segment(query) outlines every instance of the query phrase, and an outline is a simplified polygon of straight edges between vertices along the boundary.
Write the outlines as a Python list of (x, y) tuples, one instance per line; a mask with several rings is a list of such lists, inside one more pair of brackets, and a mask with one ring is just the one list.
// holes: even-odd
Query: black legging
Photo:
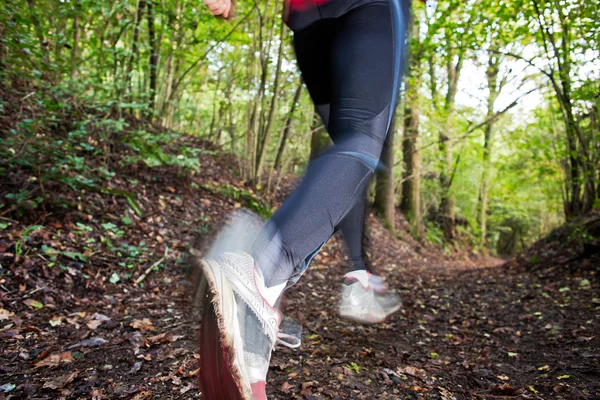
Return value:
[[(312, 258), (338, 227), (346, 237), (353, 228), (362, 236), (362, 224), (356, 225), (364, 210), (364, 194), (377, 165), (395, 105), (401, 74), (402, 60), (405, 47), (406, 23), (408, 16), (398, 0), (373, 0), (348, 11), (335, 18), (319, 19), (294, 34), (294, 43), (299, 67), (312, 99), (327, 126), (334, 145), (309, 163), (305, 177), (297, 188), (271, 218), (261, 240), (257, 242), (253, 253), (269, 287), (284, 282), (295, 283), (308, 266)], [(346, 6), (348, 0), (339, 0)]]

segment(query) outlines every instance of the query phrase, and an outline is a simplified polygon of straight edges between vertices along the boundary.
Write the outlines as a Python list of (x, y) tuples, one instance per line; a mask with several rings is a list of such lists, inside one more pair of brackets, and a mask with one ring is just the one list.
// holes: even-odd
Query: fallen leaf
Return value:
[(511, 379), (508, 376), (504, 375), (501, 375), (497, 376), (497, 378), (503, 381), (508, 381)]
[(72, 356), (71, 352), (63, 352), (61, 353), (55, 353), (51, 354), (47, 357), (40, 361), (34, 364), (35, 368), (48, 367), (55, 367), (61, 364), (69, 363), (73, 361), (74, 359)]
[(0, 321), (8, 320), (10, 318), (14, 316), (15, 316), (15, 314), (5, 309), (1, 308), (0, 309)]
[(516, 396), (522, 393), (523, 389), (519, 388), (515, 388), (511, 386), (507, 383), (505, 383), (501, 385), (497, 385), (491, 388), (491, 392), (495, 394), (501, 394), (511, 396)]
[(398, 370), (399, 373), (419, 378), (425, 376), (426, 372), (422, 369), (416, 368), (411, 366), (407, 366), (407, 367), (399, 369)]
[(60, 377), (47, 381), (44, 383), (43, 388), (47, 388), (56, 390), (58, 389), (62, 389), (67, 385), (73, 381), (78, 375), (79, 371), (75, 370), (73, 373), (65, 376)]
[(145, 390), (141, 392), (136, 394), (132, 399), (133, 400), (143, 400), (150, 399), (152, 394), (152, 391), (150, 390)]
[(180, 394), (184, 394), (190, 390), (193, 389), (194, 386), (190, 383), (188, 383), (188, 385), (180, 389)]
[(183, 335), (177, 336), (169, 332), (170, 333), (164, 333), (150, 337), (147, 340), (151, 343), (155, 344), (159, 343), (163, 343), (174, 342), (184, 337)]
[(93, 319), (98, 320), (103, 322), (107, 322), (111, 321), (111, 318), (105, 315), (98, 313), (94, 313), (92, 317)]
[(89, 323), (85, 324), (87, 325), (89, 329), (94, 330), (98, 328), (103, 322), (104, 321), (98, 320), (92, 320), (87, 322)]
[(134, 374), (138, 372), (141, 368), (142, 364), (142, 362), (136, 362), (128, 373), (129, 375)]
[(31, 299), (26, 299), (28, 300), (24, 300), (23, 303), (33, 309), (38, 310), (44, 307), (44, 306), (41, 302)]
[(289, 384), (287, 381), (283, 383), (280, 389), (280, 391), (284, 392), (285, 393), (289, 393), (289, 392), (293, 387), (293, 385)]
[(108, 342), (104, 339), (100, 337), (92, 337), (94, 338), (87, 339), (77, 343), (68, 347), (68, 349), (73, 349), (81, 347), (92, 347), (104, 345), (104, 344)]
[(16, 385), (14, 384), (8, 383), (0, 386), (0, 391), (5, 392), (3, 393), (8, 393), (15, 389), (16, 387)]
[(144, 332), (150, 331), (155, 329), (152, 323), (148, 318), (145, 318), (141, 320), (136, 319), (129, 325), (133, 328)]
[(557, 393), (564, 393), (567, 389), (568, 388), (564, 385), (557, 385), (552, 389)]
[(200, 368), (196, 369), (195, 370), (188, 373), (187, 374), (186, 376), (189, 377), (193, 377), (198, 375), (200, 370)]
[(63, 316), (52, 316), (49, 321), (49, 323), (52, 327), (56, 327), (61, 325), (64, 318)]

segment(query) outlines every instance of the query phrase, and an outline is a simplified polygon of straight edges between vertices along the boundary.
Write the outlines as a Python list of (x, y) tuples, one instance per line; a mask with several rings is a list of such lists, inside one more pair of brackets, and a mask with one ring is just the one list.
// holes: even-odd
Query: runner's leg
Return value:
[[(294, 283), (306, 268), (312, 257), (331, 235), (339, 224), (361, 198), (377, 165), (395, 102), (396, 90), (393, 83), (399, 83), (400, 67), (400, 54), (404, 45), (403, 40), (394, 40), (394, 28), (402, 32), (398, 35), (404, 39), (404, 21), (393, 25), (390, 7), (387, 3), (373, 3), (353, 10), (335, 20), (327, 20), (333, 38), (329, 44), (329, 57), (317, 60), (313, 55), (317, 43), (328, 39), (322, 36), (315, 40), (317, 23), (295, 34), (294, 40), (299, 65), (304, 77), (315, 76), (328, 85), (318, 92), (312, 91), (311, 95), (316, 104), (323, 104), (321, 96), (330, 102), (329, 133), (337, 139), (335, 145), (319, 157), (310, 162), (305, 177), (300, 185), (271, 219), (266, 244), (260, 243), (255, 252), (267, 286), (279, 285), (291, 279)], [(319, 75), (320, 70), (329, 71), (330, 80), (325, 74)]]

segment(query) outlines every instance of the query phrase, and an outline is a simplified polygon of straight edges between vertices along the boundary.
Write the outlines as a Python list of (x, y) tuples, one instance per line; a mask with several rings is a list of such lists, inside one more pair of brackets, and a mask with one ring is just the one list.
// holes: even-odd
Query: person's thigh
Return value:
[(394, 51), (394, 36), (390, 6), (386, 3), (373, 3), (358, 8), (351, 11), (336, 20), (335, 34), (331, 48), (330, 62), (331, 66), (331, 82), (330, 93), (331, 99), (329, 129), (331, 136), (342, 139), (335, 140), (342, 150), (358, 151), (378, 159), (385, 139), (395, 102), (393, 89), (396, 73)]
[(294, 46), (296, 54), (297, 63), (312, 100), (325, 125), (328, 126), (328, 117), (329, 104), (331, 101), (331, 61), (332, 44), (334, 35), (333, 24), (332, 20), (321, 20), (316, 22), (304, 29), (294, 33)]

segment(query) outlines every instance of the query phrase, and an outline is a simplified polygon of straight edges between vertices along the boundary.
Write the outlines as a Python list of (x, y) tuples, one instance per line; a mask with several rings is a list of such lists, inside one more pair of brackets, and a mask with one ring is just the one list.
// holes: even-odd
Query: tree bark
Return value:
[(265, 159), (268, 151), (268, 146), (271, 138), (278, 100), (280, 93), (280, 80), (285, 34), (285, 25), (282, 19), (281, 24), (279, 37), (280, 41), (278, 52), (278, 56), (273, 87), (273, 94), (270, 107), (267, 124), (257, 153), (257, 158), (255, 174), (257, 180), (260, 182)]
[(375, 197), (373, 207), (383, 220), (385, 226), (392, 232), (394, 232), (395, 208), (395, 198), (394, 194), (395, 190), (394, 179), (394, 138), (396, 134), (396, 119), (394, 115), (387, 136), (384, 142), (380, 161), (384, 168), (383, 170), (378, 170), (376, 174)]
[(77, 74), (79, 53), (79, 46), (81, 33), (80, 22), (81, 2), (80, 0), (76, 0), (74, 7), (73, 32), (73, 43), (71, 57), (71, 79), (75, 79)]
[(318, 156), (324, 148), (328, 147), (332, 143), (330, 138), (322, 121), (317, 111), (314, 110), (312, 119), (311, 128), (311, 142), (309, 159), (312, 160)]
[[(421, 63), (421, 52), (418, 33), (419, 31), (418, 20), (410, 23), (409, 27), (411, 34), (409, 53), (409, 66), (405, 83), (405, 91), (402, 150), (403, 156), (403, 166), (402, 195), (400, 208), (411, 225), (414, 235), (419, 239), (422, 235), (422, 219), (420, 201), (420, 176), (421, 156), (418, 146), (420, 111), (420, 99), (419, 90), (422, 78)], [(432, 75), (432, 81), (436, 76)]]
[(283, 132), (280, 144), (277, 153), (274, 165), (274, 169), (279, 170), (281, 169), (283, 155), (286, 143), (292, 128), (293, 118), (301, 93), (303, 82), (302, 78), (300, 78), (299, 84), (294, 94), (291, 106), (284, 125)]
[(132, 82), (133, 64), (135, 59), (137, 61), (139, 54), (138, 45), (140, 33), (140, 23), (143, 17), (143, 14), (146, 3), (146, 0), (139, 0), (138, 3), (136, 19), (133, 31), (132, 43), (131, 48), (131, 54), (128, 61), (125, 77), (125, 82), (124, 87), (127, 88), (127, 92), (126, 101), (131, 103), (132, 99), (133, 90), (131, 83)]
[(454, 174), (453, 149), (451, 140), (452, 134), (452, 121), (459, 78), (462, 67), (464, 54), (464, 50), (460, 50), (457, 55), (454, 50), (450, 50), (447, 59), (447, 73), (448, 77), (447, 88), (444, 105), (444, 129), (440, 132), (439, 145), (442, 156), (442, 170), (440, 176), (440, 184), (442, 192), (440, 206), (440, 214), (442, 218), (442, 225), (446, 241), (453, 241), (455, 236), (455, 226), (454, 197), (451, 192), (452, 178)]
[(37, 14), (34, 0), (27, 0), (30, 11), (32, 24), (34, 25), (35, 30), (40, 46), (40, 50), (44, 64), (44, 68), (42, 69), (43, 77), (46, 78), (48, 77), (48, 69), (50, 64), (48, 47), (46, 41), (44, 37), (42, 28)]
[(484, 135), (484, 143), (482, 165), (482, 174), (479, 198), (479, 218), (481, 234), (481, 243), (485, 253), (487, 251), (487, 219), (489, 187), (490, 183), (491, 160), (492, 156), (494, 127), (495, 119), (493, 118), (495, 103), (502, 88), (502, 83), (498, 83), (499, 69), (501, 61), (500, 56), (490, 54), (486, 74), (487, 83), (489, 92), (487, 100), (487, 120), (489, 121), (486, 125)]
[(149, 0), (147, 4), (148, 37), (150, 50), (149, 67), (149, 76), (150, 74), (148, 100), (149, 98), (149, 111), (154, 112), (157, 83), (158, 61), (158, 44), (156, 40), (154, 19), (153, 0)]

